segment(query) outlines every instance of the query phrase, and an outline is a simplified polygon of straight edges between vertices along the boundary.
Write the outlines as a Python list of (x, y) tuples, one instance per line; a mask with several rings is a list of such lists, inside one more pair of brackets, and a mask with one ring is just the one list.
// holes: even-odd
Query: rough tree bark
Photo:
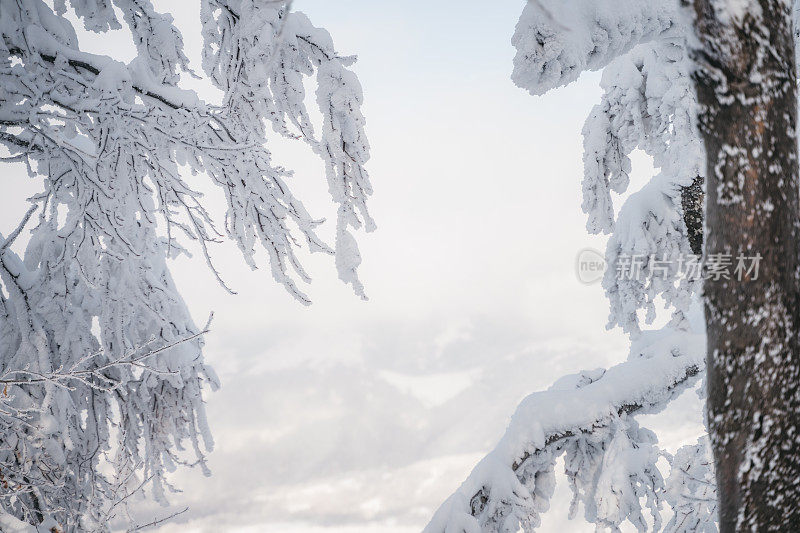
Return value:
[(702, 255), (703, 237), (703, 223), (704, 219), (703, 214), (704, 194), (703, 190), (704, 178), (697, 175), (690, 186), (681, 188), (681, 201), (683, 212), (683, 217), (687, 231), (687, 235), (692, 253), (698, 256)]
[(698, 68), (695, 77), (700, 107), (700, 126), (707, 150), (707, 178), (705, 254), (707, 262), (721, 258), (713, 254), (729, 254), (735, 269), (738, 254), (762, 256), (757, 275), (706, 281), (705, 289), (708, 348), (708, 414), (717, 474), (721, 532), (746, 531), (800, 531), (800, 431), (799, 364), (800, 295), (798, 215), (800, 211), (796, 131), (797, 111), (794, 50), (790, 4), (787, 0), (751, 0), (737, 3), (714, 0), (694, 0), (692, 6), (699, 45), (695, 53)]

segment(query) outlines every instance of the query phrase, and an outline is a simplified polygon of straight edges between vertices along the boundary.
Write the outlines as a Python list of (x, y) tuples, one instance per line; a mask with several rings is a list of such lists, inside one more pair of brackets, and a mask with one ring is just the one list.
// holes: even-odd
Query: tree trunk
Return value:
[[(709, 0), (694, 0), (695, 27), (700, 43), (694, 53), (698, 68), (695, 77), (700, 105), (700, 126), (707, 152), (707, 176), (705, 254), (708, 277), (714, 263), (729, 260), (730, 279), (706, 279), (705, 296), (708, 343), (708, 420), (715, 457), (719, 501), (720, 531), (800, 531), (800, 375), (798, 330), (800, 326), (798, 215), (800, 211), (796, 129), (797, 110), (794, 50), (790, 4), (787, 0), (753, 0), (738, 3)], [(734, 271), (739, 254), (747, 255), (746, 267), (758, 263), (758, 272), (737, 278)], [(746, 12), (736, 13), (729, 5), (747, 5)]]

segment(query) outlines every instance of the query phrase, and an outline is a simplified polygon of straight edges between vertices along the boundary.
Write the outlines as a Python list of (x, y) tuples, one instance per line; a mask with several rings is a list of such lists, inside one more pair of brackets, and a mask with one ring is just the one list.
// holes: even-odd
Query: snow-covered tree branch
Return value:
[(583, 71), (601, 69), (639, 44), (670, 35), (677, 27), (675, 3), (655, 0), (571, 0), (567, 3), (548, 0), (532, 0), (527, 3), (519, 20), (512, 41), (517, 51), (512, 78), (517, 85), (535, 95), (543, 94), (549, 90), (574, 82)]
[[(574, 495), (571, 518), (577, 513), (577, 502), (582, 503), (587, 521), (616, 530), (627, 519), (642, 532), (648, 529), (639, 500), (645, 499), (652, 523), (661, 524), (660, 506), (666, 501), (682, 507), (686, 522), (714, 522), (706, 507), (689, 507), (682, 491), (688, 486), (677, 478), (666, 484), (655, 462), (662, 456), (654, 433), (636, 424), (635, 415), (660, 412), (675, 397), (696, 383), (705, 368), (704, 332), (678, 331), (668, 327), (662, 330), (645, 332), (632, 345), (629, 360), (611, 368), (586, 371), (560, 379), (548, 391), (531, 394), (518, 407), (505, 434), (496, 448), (479, 463), (458, 490), (442, 505), (426, 528), (425, 533), (486, 532), (532, 531), (540, 524), (540, 514), (548, 510), (555, 483), (555, 461), (564, 456), (567, 477)], [(708, 461), (707, 447), (692, 452), (683, 448), (679, 453), (684, 468), (697, 468), (697, 462)], [(666, 531), (688, 531), (676, 525)]]
[[(222, 285), (224, 276), (213, 266), (211, 246), (225, 237), (235, 241), (250, 266), (258, 266), (257, 247), (265, 250), (273, 278), (304, 304), (311, 302), (298, 283), (311, 281), (295, 251), (301, 246), (335, 256), (339, 277), (365, 298), (356, 270), (361, 260), (351, 230), (375, 227), (365, 205), (372, 189), (364, 165), (369, 156), (358, 80), (349, 68), (355, 59), (338, 55), (330, 35), (284, 3), (243, 0), (202, 0), (203, 72), (225, 94), (221, 103), (211, 104), (179, 86), (181, 75), (192, 75), (180, 33), (169, 14), (157, 12), (149, 0), (55, 0), (53, 8), (41, 0), (0, 0), (0, 142), (5, 148), (4, 161), (25, 163), (31, 176), (43, 178), (43, 191), (29, 199), (38, 213), (0, 241), (0, 375), (4, 376), (0, 438), (0, 516), (40, 527), (51, 522), (66, 531), (105, 530), (121, 496), (148, 486), (160, 501), (170, 487), (165, 475), (179, 465), (205, 466), (205, 454), (214, 446), (205, 418), (202, 390), (219, 385), (215, 374), (203, 361), (201, 338), (169, 272), (167, 260), (194, 245)], [(335, 243), (326, 243), (316, 232), (322, 221), (312, 216), (292, 192), (291, 172), (276, 164), (267, 144), (270, 133), (303, 140), (325, 163), (329, 191), (338, 208)], [(139, 55), (129, 63), (82, 51), (66, 12), (71, 9), (89, 31), (102, 32), (127, 26)], [(217, 225), (193, 182), (204, 175), (224, 193), (228, 206), (223, 225)], [(316, 102), (323, 117), (321, 131), (315, 132), (307, 110), (304, 79), (316, 78)], [(23, 232), (30, 237), (23, 252), (15, 252), (9, 244)]]

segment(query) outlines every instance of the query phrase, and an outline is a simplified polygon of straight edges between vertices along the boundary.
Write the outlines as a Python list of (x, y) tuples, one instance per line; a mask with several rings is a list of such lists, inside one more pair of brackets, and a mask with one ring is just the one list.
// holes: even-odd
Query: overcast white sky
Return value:
[[(359, 55), (356, 71), (364, 87), (368, 134), (373, 148), (369, 168), (376, 191), (371, 206), (379, 231), (358, 236), (364, 261), (360, 272), (371, 301), (363, 303), (337, 279), (331, 258), (311, 256), (307, 263), (315, 282), (307, 289), (315, 304), (304, 309), (272, 281), (267, 268), (251, 273), (233, 246), (223, 245), (213, 252), (224, 277), (239, 295), (225, 295), (199, 261), (181, 260), (174, 265), (175, 276), (198, 323), (213, 309), (217, 316), (205, 353), (223, 381), (222, 390), (208, 395), (208, 409), (217, 447), (211, 456), (212, 478), (186, 471), (174, 477), (185, 492), (173, 498), (176, 508), (191, 507), (176, 523), (160, 528), (164, 532), (258, 532), (391, 533), (419, 531), (442, 500), (459, 485), (476, 461), (498, 440), (517, 402), (528, 393), (545, 388), (563, 374), (618, 363), (627, 357), (627, 340), (619, 331), (605, 332), (607, 306), (601, 287), (580, 285), (574, 274), (575, 253), (588, 246), (603, 248), (604, 239), (586, 235), (580, 206), (581, 126), (599, 96), (598, 75), (587, 75), (571, 86), (536, 99), (511, 84), (511, 38), (523, 1), (454, 1), (296, 0), (293, 6), (330, 31), (341, 53)], [(277, 142), (274, 160), (296, 170), (296, 187), (312, 213), (333, 218), (321, 165), (309, 151), (287, 142)], [(697, 402), (686, 394), (660, 422), (667, 445), (690, 441), (699, 419)], [(198, 3), (161, 0), (156, 7), (172, 10), (184, 33), (190, 58), (199, 60)], [(20, 172), (8, 178), (13, 191), (0, 202), (0, 232), (11, 227), (32, 187)], [(541, 531), (593, 531), (579, 522), (567, 523), (564, 484)], [(85, 39), (85, 46), (129, 60), (132, 51), (122, 35)], [(645, 160), (637, 159), (640, 173), (648, 171)], [(211, 203), (222, 205), (210, 188)]]

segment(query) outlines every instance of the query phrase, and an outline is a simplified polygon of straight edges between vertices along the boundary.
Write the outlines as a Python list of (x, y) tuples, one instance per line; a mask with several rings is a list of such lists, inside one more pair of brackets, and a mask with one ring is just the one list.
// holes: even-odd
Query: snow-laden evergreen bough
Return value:
[[(297, 283), (310, 281), (295, 252), (299, 246), (334, 255), (340, 278), (364, 296), (356, 271), (361, 260), (351, 230), (374, 225), (365, 205), (371, 189), (364, 165), (368, 158), (359, 82), (348, 68), (355, 59), (337, 55), (330, 35), (283, 2), (248, 0), (202, 0), (203, 71), (225, 97), (214, 106), (178, 86), (181, 76), (192, 75), (181, 37), (169, 14), (158, 13), (148, 0), (55, 0), (53, 9), (43, 0), (0, 0), (0, 142), (5, 148), (4, 161), (25, 163), (31, 178), (42, 178), (43, 190), (28, 200), (33, 204), (19, 227), (0, 242), (0, 529), (18, 530), (105, 531), (113, 517), (124, 517), (131, 494), (147, 487), (160, 502), (171, 488), (165, 476), (178, 465), (198, 465), (206, 471), (206, 454), (213, 446), (204, 411), (202, 390), (217, 387), (217, 377), (203, 361), (201, 335), (208, 329), (195, 326), (169, 272), (167, 260), (194, 245), (223, 285), (210, 257), (209, 246), (226, 237), (236, 242), (249, 265), (256, 268), (256, 248), (265, 249), (273, 278), (304, 304), (310, 302)], [(266, 142), (270, 132), (306, 142), (325, 163), (328, 187), (338, 210), (333, 247), (317, 236), (319, 223), (291, 192), (291, 172), (274, 163)], [(139, 55), (128, 64), (80, 50), (68, 9), (92, 32), (128, 27)], [(192, 182), (207, 177), (223, 191), (228, 204), (223, 227), (216, 226)], [(305, 104), (304, 79), (316, 78), (316, 102), (322, 114), (321, 131), (316, 133)], [(22, 234), (31, 236), (23, 253), (15, 253), (10, 244)]]
[[(570, 518), (583, 508), (584, 518), (601, 530), (617, 531), (627, 521), (639, 531), (717, 532), (714, 466), (707, 435), (699, 435), (696, 444), (681, 448), (674, 456), (658, 447), (655, 433), (638, 425), (636, 415), (659, 412), (682, 391), (695, 387), (705, 370), (705, 327), (700, 300), (701, 276), (686, 276), (686, 262), (701, 254), (703, 234), (703, 190), (706, 168), (704, 147), (695, 127), (697, 108), (687, 41), (692, 26), (676, 2), (657, 0), (536, 0), (527, 2), (512, 40), (516, 50), (512, 80), (535, 96), (574, 82), (584, 71), (602, 69), (602, 101), (591, 110), (584, 127), (583, 207), (589, 232), (610, 234), (606, 251), (607, 270), (602, 283), (610, 303), (609, 327), (620, 327), (632, 337), (628, 360), (606, 370), (598, 369), (563, 378), (547, 391), (533, 394), (521, 403), (499, 445), (479, 463), (458, 490), (441, 506), (425, 529), (426, 533), (535, 531), (554, 491), (556, 460), (563, 456), (566, 476), (574, 496)], [(632, 150), (639, 149), (652, 157), (657, 172), (638, 190), (629, 192)], [(642, 330), (655, 320), (657, 297), (665, 303), (672, 320), (661, 330)], [(639, 257), (641, 275), (625, 275), (625, 261)], [(670, 469), (666, 475), (657, 463), (661, 457)], [(617, 197), (630, 193), (620, 207)]]

